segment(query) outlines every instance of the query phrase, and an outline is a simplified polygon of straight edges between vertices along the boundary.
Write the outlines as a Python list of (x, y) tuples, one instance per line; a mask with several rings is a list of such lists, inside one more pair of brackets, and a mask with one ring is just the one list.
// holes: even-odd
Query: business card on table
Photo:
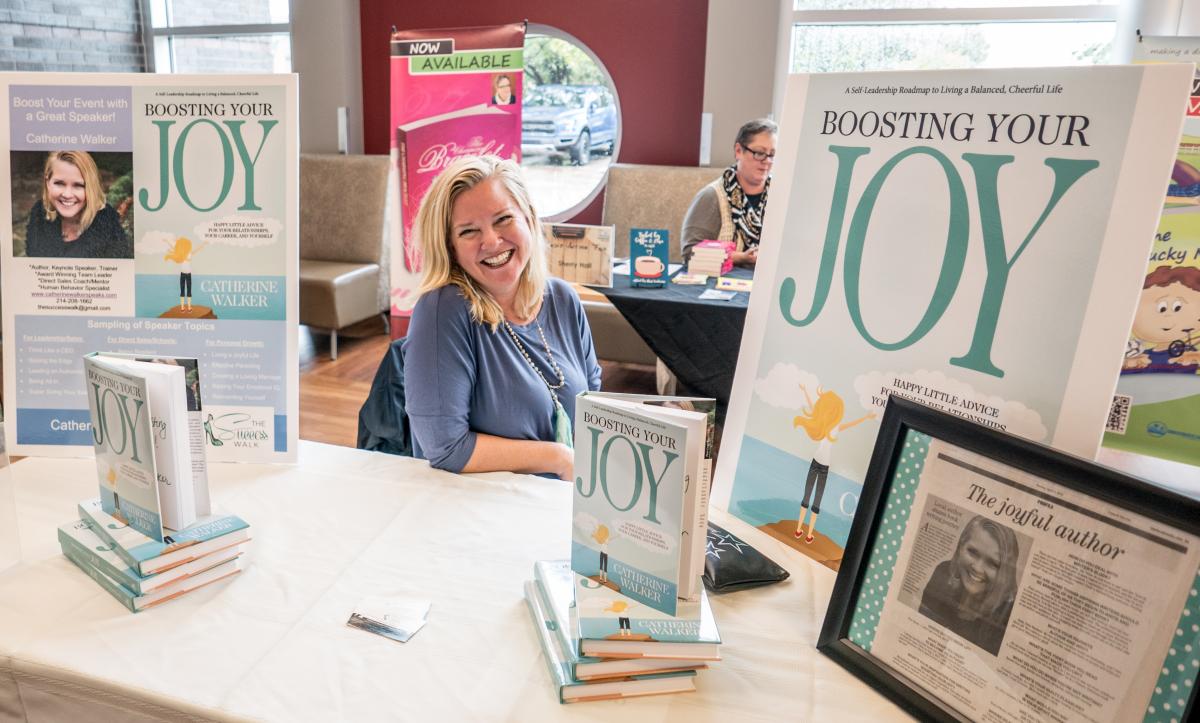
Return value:
[(707, 283), (709, 276), (704, 274), (695, 274), (682, 272), (677, 274), (671, 279), (672, 283), (679, 285), (702, 285)]
[(347, 625), (380, 635), (403, 643), (407, 641), (424, 626), (431, 605), (429, 601), (403, 597), (367, 597), (359, 603), (347, 621)]
[(733, 298), (736, 294), (736, 292), (728, 291), (722, 291), (714, 289), (707, 289), (698, 296), (699, 299), (712, 300), (723, 300), (727, 301)]
[(749, 292), (752, 290), (753, 280), (730, 277), (719, 277), (716, 282), (715, 289), (738, 292)]

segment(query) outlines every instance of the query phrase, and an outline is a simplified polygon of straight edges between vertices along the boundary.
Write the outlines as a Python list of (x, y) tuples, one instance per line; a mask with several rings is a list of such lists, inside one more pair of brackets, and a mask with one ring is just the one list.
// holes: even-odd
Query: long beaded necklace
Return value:
[(569, 419), (557, 395), (557, 391), (565, 386), (565, 375), (555, 360), (550, 348), (542, 327), (535, 315), (534, 322), (549, 361), (557, 377), (557, 384), (551, 384), (540, 369), (534, 362), (513, 328), (505, 318), (503, 324), (510, 337), (529, 366), (545, 384), (550, 394), (554, 407), (555, 441), (573, 447), (572, 433)]

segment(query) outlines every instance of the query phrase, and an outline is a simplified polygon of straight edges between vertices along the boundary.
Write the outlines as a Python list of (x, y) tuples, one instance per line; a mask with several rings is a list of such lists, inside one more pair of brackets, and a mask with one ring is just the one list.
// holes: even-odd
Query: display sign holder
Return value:
[(893, 396), (887, 407), (817, 648), (917, 717), (940, 721), (967, 721), (1012, 708), (1070, 711), (1096, 720), (1190, 720), (1195, 708), (1200, 657), (1200, 576), (1200, 502), (1089, 461)]

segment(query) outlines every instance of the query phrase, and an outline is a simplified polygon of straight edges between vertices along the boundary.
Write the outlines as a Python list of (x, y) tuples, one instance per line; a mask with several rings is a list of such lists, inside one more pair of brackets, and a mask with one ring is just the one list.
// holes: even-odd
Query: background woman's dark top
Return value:
[(105, 205), (96, 215), (91, 225), (75, 241), (63, 242), (60, 217), (51, 222), (46, 220), (43, 202), (39, 199), (31, 210), (26, 231), (26, 257), (107, 258), (133, 258), (133, 244), (123, 230), (118, 213), (109, 205)]

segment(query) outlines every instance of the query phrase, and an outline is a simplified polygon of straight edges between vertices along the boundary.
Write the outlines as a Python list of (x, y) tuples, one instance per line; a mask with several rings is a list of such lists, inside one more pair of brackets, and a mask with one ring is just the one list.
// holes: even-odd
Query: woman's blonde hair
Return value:
[(58, 214), (54, 207), (47, 188), (53, 171), (53, 164), (57, 161), (67, 163), (78, 169), (84, 180), (85, 204), (80, 216), (80, 234), (86, 231), (107, 201), (101, 185), (98, 169), (94, 160), (88, 152), (79, 150), (67, 150), (50, 152), (45, 162), (43, 174), (42, 201), (46, 220), (52, 222), (57, 219)]
[(419, 292), (424, 293), (449, 284), (457, 286), (469, 304), (472, 319), (490, 326), (494, 332), (504, 318), (503, 310), (495, 299), (464, 271), (455, 258), (451, 225), (454, 204), (463, 193), (492, 178), (500, 182), (516, 204), (528, 227), (531, 239), (528, 261), (519, 278), (514, 310), (522, 318), (528, 318), (536, 310), (545, 290), (546, 280), (546, 243), (519, 166), (515, 162), (492, 155), (462, 157), (449, 164), (434, 181), (421, 203), (413, 227), (413, 233), (419, 241), (424, 267), (424, 274)]
[(843, 418), (845, 409), (844, 401), (834, 391), (823, 391), (818, 387), (817, 391), (818, 397), (810, 409), (803, 409), (801, 415), (794, 418), (794, 426), (803, 427), (813, 441), (819, 441), (827, 437), (832, 441), (836, 441), (833, 432)]

